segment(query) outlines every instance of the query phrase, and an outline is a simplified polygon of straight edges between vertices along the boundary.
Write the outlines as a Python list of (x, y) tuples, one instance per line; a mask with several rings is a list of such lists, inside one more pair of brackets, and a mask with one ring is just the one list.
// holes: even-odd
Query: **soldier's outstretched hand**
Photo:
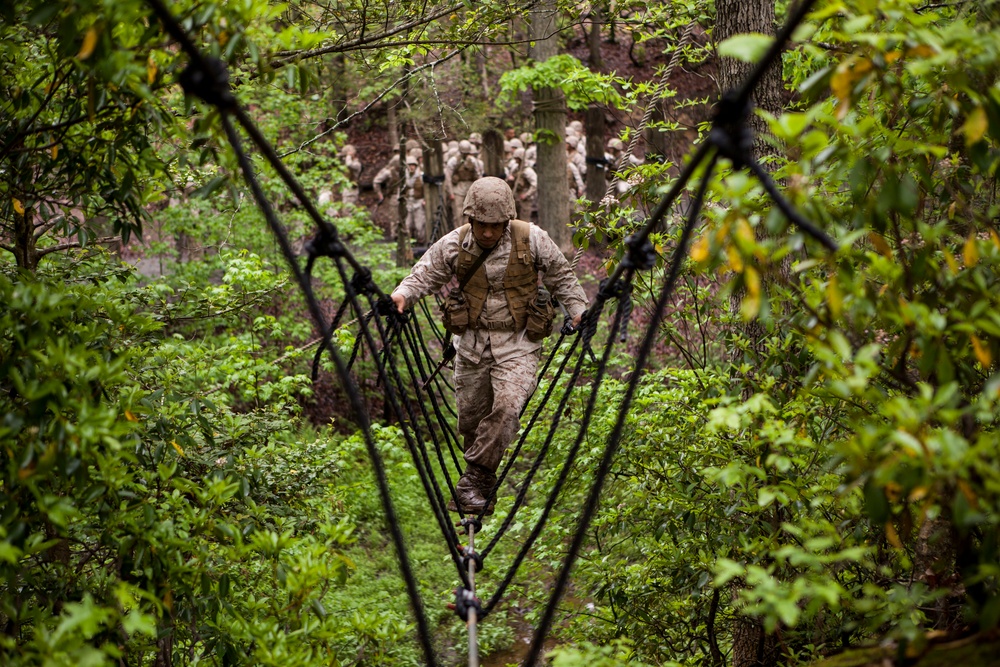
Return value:
[(396, 306), (398, 313), (402, 314), (406, 306), (406, 300), (404, 296), (400, 294), (392, 294), (391, 297), (393, 302)]

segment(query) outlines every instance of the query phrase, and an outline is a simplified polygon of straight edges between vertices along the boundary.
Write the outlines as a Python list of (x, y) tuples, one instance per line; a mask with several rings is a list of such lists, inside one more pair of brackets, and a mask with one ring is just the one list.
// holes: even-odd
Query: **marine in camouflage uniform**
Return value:
[(475, 182), (468, 192), (463, 212), (472, 222), (448, 233), (430, 248), (391, 295), (400, 312), (423, 297), (439, 291), (456, 276), (461, 279), (483, 251), (493, 249), (462, 292), (470, 306), (470, 324), (465, 333), (452, 339), (456, 348), (455, 385), (466, 470), (456, 486), (458, 505), (450, 504), (449, 509), (478, 514), (496, 482), (496, 470), (519, 428), (519, 415), (535, 386), (541, 342), (528, 339), (526, 328), (526, 299), (536, 299), (539, 278), (577, 324), (588, 303), (586, 296), (566, 258), (544, 230), (532, 224), (515, 219), (514, 197), (508, 185), (500, 178), (486, 177)]
[(363, 167), (362, 162), (358, 159), (356, 148), (350, 144), (345, 144), (340, 151), (339, 155), (347, 170), (347, 175), (350, 182), (350, 186), (343, 189), (342, 194), (342, 199), (343, 203), (348, 204), (357, 205), (359, 198), (359, 185), (360, 177)]
[(484, 166), (477, 156), (478, 151), (470, 141), (464, 140), (459, 143), (459, 154), (448, 160), (445, 166), (445, 181), (449, 199), (452, 206), (453, 224), (456, 228), (465, 222), (462, 218), (465, 198), (472, 184), (484, 175)]
[(409, 235), (419, 244), (426, 244), (426, 220), (424, 202), (423, 173), (415, 156), (412, 155), (406, 158), (407, 171), (405, 179), (407, 217), (406, 222)]

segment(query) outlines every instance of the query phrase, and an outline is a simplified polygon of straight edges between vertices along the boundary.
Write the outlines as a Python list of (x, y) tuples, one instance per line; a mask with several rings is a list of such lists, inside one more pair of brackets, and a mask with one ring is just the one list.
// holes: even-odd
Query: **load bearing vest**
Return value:
[[(514, 322), (514, 330), (521, 330), (526, 327), (529, 303), (535, 300), (538, 288), (538, 273), (534, 265), (530, 247), (530, 223), (516, 219), (510, 221), (511, 247), (503, 283), (505, 297)], [(483, 310), (489, 290), (489, 283), (485, 269), (477, 271), (469, 280), (462, 291), (469, 307), (469, 323), (473, 329)], [(471, 228), (470, 224), (464, 224), (459, 231), (459, 253), (456, 271), (459, 281), (463, 280), (476, 259), (473, 254), (464, 248), (464, 242)]]

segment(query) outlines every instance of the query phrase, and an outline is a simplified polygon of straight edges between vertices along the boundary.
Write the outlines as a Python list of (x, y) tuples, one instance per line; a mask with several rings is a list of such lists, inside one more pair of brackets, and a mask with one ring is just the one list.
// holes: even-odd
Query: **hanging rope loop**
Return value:
[(477, 619), (483, 618), (483, 612), (481, 602), (470, 589), (459, 587), (454, 590), (455, 596), (455, 602), (448, 605), (448, 608), (454, 610), (459, 617), (465, 622), (469, 622), (469, 613), (470, 609), (475, 609)]
[(179, 77), (179, 82), (186, 93), (195, 96), (224, 111), (235, 108), (236, 100), (230, 87), (230, 79), (227, 66), (221, 59), (209, 56), (205, 56), (202, 60), (192, 60), (182, 72)]

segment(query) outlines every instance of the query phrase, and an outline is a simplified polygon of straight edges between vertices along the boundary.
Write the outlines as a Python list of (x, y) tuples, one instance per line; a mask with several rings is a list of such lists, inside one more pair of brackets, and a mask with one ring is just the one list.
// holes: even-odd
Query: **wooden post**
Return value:
[(593, 103), (587, 110), (585, 121), (587, 163), (586, 186), (586, 196), (592, 203), (592, 207), (596, 207), (603, 198), (607, 189), (607, 174), (612, 165), (605, 164), (605, 135), (606, 123), (603, 109)]
[(399, 130), (399, 144), (400, 156), (398, 176), (396, 180), (398, 184), (397, 210), (399, 222), (397, 226), (396, 249), (396, 267), (409, 268), (413, 262), (413, 257), (407, 221), (407, 206), (406, 177), (407, 173), (406, 160), (406, 139), (405, 126), (400, 125)]
[(423, 166), (424, 198), (426, 210), (427, 240), (429, 246), (452, 229), (449, 213), (450, 206), (447, 206), (444, 195), (444, 168), (442, 146), (438, 140), (423, 149)]
[(484, 162), (484, 176), (491, 176), (505, 179), (504, 164), (503, 135), (496, 129), (490, 129), (483, 133), (483, 137), (482, 158)]

